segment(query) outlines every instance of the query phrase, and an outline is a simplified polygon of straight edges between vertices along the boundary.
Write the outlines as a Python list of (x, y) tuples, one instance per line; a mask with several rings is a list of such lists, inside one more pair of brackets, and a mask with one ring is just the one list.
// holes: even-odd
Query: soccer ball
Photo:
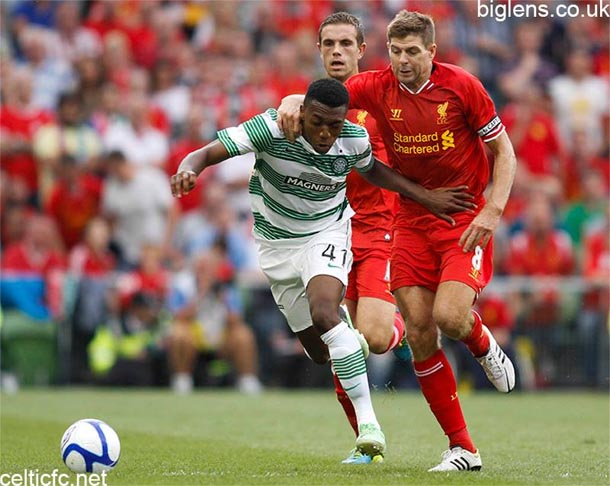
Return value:
[(101, 420), (93, 419), (82, 419), (72, 424), (65, 432), (62, 438), (60, 447), (63, 461), (70, 470), (77, 473), (99, 473), (113, 469), (118, 462), (120, 454), (120, 442), (117, 434), (110, 426)]

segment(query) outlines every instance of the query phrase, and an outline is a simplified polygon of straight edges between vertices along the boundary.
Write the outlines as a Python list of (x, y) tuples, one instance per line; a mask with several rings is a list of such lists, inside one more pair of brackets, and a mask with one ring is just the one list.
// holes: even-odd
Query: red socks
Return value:
[(474, 321), (473, 327), (470, 335), (466, 338), (462, 340), (467, 346), (471, 352), (476, 358), (484, 355), (488, 352), (490, 344), (489, 336), (483, 329), (483, 325), (481, 317), (475, 310), (472, 310)]
[(403, 337), (405, 333), (405, 324), (400, 312), (395, 312), (394, 325), (393, 330), (393, 334), (388, 346), (384, 352), (390, 351), (395, 348), (399, 344)]
[(359, 433), (358, 429), (358, 425), (356, 415), (354, 407), (350, 399), (344, 390), (337, 375), (333, 371), (332, 373), (335, 386), (335, 391), (339, 402), (343, 408), (346, 416), (349, 422), (357, 437)]
[(474, 453), (476, 449), (469, 435), (457, 393), (457, 384), (450, 364), (443, 351), (439, 349), (433, 356), (423, 361), (413, 363), (416, 376), (418, 380), (423, 394), (442, 429), (449, 439), (450, 448), (459, 446)]

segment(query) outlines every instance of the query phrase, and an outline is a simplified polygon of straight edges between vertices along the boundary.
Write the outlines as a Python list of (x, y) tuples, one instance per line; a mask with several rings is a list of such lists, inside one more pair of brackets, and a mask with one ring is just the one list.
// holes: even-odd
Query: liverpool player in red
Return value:
[[(386, 70), (361, 73), (351, 77), (346, 83), (350, 96), (350, 108), (365, 109), (375, 118), (387, 150), (390, 165), (404, 176), (430, 189), (444, 186), (466, 185), (475, 198), (476, 212), (455, 213), (453, 225), (438, 218), (414, 201), (401, 197), (394, 228), (391, 287), (407, 326), (407, 338), (413, 354), (415, 372), (426, 400), (449, 441), (449, 450), (444, 453), (441, 463), (429, 471), (453, 471), (481, 469), (481, 458), (469, 435), (457, 393), (456, 381), (449, 363), (440, 345), (440, 332), (451, 338), (463, 341), (482, 365), (488, 377), (500, 392), (509, 392), (515, 387), (514, 367), (471, 306), (492, 275), (492, 237), (508, 199), (516, 164), (513, 148), (488, 94), (476, 78), (458, 67), (435, 62), (434, 23), (430, 17), (416, 12), (400, 11), (388, 26), (387, 35), (391, 65)], [(489, 169), (484, 144), (494, 153), (493, 184), (487, 202), (483, 195), (489, 179)], [(286, 133), (294, 130), (294, 124), (285, 119), (281, 123)]]

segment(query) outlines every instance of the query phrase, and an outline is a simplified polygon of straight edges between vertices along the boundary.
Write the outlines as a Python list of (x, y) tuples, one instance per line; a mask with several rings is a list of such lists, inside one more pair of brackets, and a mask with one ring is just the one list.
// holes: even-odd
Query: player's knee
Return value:
[(333, 328), (340, 320), (337, 306), (335, 306), (329, 301), (319, 301), (311, 305), (310, 310), (313, 324), (319, 334), (323, 334)]
[(444, 334), (450, 338), (455, 339), (460, 339), (462, 334), (466, 319), (462, 312), (451, 306), (446, 306), (439, 308), (435, 308), (433, 315), (433, 322), (442, 332)]
[(410, 326), (407, 331), (407, 341), (413, 352), (415, 358), (418, 359), (418, 355), (425, 355), (432, 354), (432, 352), (440, 347), (439, 340), (439, 334), (437, 328), (430, 323), (428, 326)]
[(391, 333), (387, 333), (382, 331), (369, 329), (365, 331), (361, 330), (369, 346), (370, 351), (376, 354), (382, 354), (387, 350), (392, 336)]

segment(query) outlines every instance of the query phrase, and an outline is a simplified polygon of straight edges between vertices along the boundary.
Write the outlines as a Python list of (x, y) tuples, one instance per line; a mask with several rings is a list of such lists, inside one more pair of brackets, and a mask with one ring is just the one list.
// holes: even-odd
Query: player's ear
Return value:
[(358, 59), (361, 59), (363, 56), (365, 52), (367, 45), (364, 41), (359, 47), (359, 52)]
[(437, 46), (434, 42), (428, 49), (429, 54), (430, 52), (431, 59), (434, 59), (437, 50)]

